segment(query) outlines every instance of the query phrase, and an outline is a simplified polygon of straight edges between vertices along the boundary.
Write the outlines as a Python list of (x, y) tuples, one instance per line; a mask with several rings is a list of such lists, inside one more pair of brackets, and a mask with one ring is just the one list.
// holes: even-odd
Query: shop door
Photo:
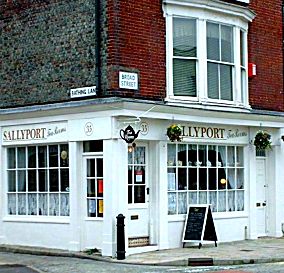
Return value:
[(257, 158), (256, 163), (256, 215), (257, 229), (258, 237), (265, 236), (267, 235), (267, 194), (266, 167), (266, 159), (264, 158)]
[(147, 145), (137, 145), (134, 149), (132, 146), (128, 148), (128, 220), (128, 229), (129, 247), (140, 246), (144, 246), (149, 244), (149, 193), (148, 180)]

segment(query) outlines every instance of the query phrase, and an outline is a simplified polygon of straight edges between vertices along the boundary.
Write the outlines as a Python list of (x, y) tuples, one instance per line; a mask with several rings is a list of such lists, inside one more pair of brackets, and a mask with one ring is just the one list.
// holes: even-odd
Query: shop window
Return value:
[(168, 180), (168, 215), (179, 214), (186, 214), (187, 208), (189, 204), (211, 204), (211, 208), (213, 212), (223, 212), (244, 211), (244, 174), (243, 151), (243, 147), (239, 146), (200, 145), (196, 144), (168, 144), (167, 168)]
[(8, 202), (7, 206), (8, 210), (8, 214), (13, 215), (58, 216), (69, 216), (69, 157), (68, 144), (33, 146), (7, 148), (7, 181), (8, 187), (7, 198)]
[(87, 183), (87, 216), (90, 217), (103, 217), (103, 206), (104, 202), (103, 197), (104, 188), (103, 181), (103, 157), (99, 155), (89, 158), (86, 159), (87, 167), (86, 165), (87, 171), (86, 175)]
[(146, 185), (145, 172), (146, 166), (145, 155), (145, 147), (141, 146), (138, 146), (134, 149), (129, 149), (128, 154), (128, 203), (131, 204), (138, 204), (145, 203), (146, 201)]

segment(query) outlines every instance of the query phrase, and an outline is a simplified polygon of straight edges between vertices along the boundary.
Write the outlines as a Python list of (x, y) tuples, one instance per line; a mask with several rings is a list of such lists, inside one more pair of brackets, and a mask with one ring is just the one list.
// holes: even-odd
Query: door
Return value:
[(147, 157), (148, 150), (146, 145), (138, 145), (134, 148), (129, 145), (128, 152), (128, 220), (128, 230), (129, 246), (140, 246), (149, 244), (149, 197), (148, 174), (148, 162)]
[(264, 158), (257, 158), (256, 163), (256, 215), (257, 229), (258, 237), (267, 235), (267, 191), (266, 170), (266, 159)]

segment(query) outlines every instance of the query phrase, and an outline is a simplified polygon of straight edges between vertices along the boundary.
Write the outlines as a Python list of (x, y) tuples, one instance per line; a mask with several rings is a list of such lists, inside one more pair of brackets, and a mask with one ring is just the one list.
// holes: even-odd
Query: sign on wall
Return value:
[(13, 143), (33, 143), (37, 142), (56, 141), (54, 142), (61, 141), (68, 141), (67, 122), (61, 122), (59, 123), (50, 123), (34, 124), (24, 125), (5, 127), (2, 128), (2, 138), (3, 144)]
[(120, 71), (119, 74), (119, 88), (129, 89), (138, 90), (138, 75), (137, 73), (133, 73), (125, 72)]
[(90, 87), (85, 87), (73, 89), (70, 90), (70, 97), (73, 98), (78, 98), (90, 96), (95, 96), (96, 94), (96, 86), (92, 86)]

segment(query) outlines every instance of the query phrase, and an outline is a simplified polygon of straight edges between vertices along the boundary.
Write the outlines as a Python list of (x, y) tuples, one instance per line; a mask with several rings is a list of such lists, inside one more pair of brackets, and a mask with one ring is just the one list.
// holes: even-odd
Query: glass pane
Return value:
[(26, 215), (26, 194), (18, 194), (18, 215)]
[(168, 166), (174, 166), (176, 162), (176, 145), (174, 144), (169, 144), (167, 145), (168, 153), (167, 162)]
[(191, 190), (197, 190), (197, 169), (193, 168), (189, 168), (191, 169), (188, 169), (188, 189)]
[(87, 179), (87, 197), (96, 197), (95, 179)]
[(191, 19), (175, 18), (173, 18), (173, 50), (174, 56), (196, 57), (196, 21)]
[(214, 99), (219, 99), (219, 74), (218, 70), (219, 68), (218, 64), (212, 63), (208, 63), (207, 68), (208, 72), (207, 70), (208, 90), (208, 97)]
[(219, 167), (225, 166), (227, 165), (226, 162), (226, 147), (224, 146), (218, 146), (218, 150), (217, 165)]
[(37, 194), (28, 194), (28, 215), (37, 215)]
[(8, 171), (8, 191), (11, 192), (15, 192), (16, 190), (16, 172), (14, 171)]
[(21, 192), (25, 192), (26, 190), (26, 171), (24, 170), (20, 171), (18, 171), (18, 191)]
[(185, 192), (181, 193), (178, 193), (178, 214), (186, 214), (187, 210), (187, 193)]
[(186, 166), (187, 164), (187, 148), (186, 144), (179, 144), (178, 147), (178, 166)]
[(133, 171), (133, 167), (132, 166), (128, 166), (128, 184), (133, 184), (134, 183), (133, 174), (134, 176)]
[(230, 189), (234, 189), (236, 188), (235, 179), (235, 169), (233, 168), (229, 168), (227, 171), (228, 176), (227, 183), (228, 181), (227, 186), (227, 188)]
[(17, 153), (18, 157), (17, 158), (18, 164), (18, 168), (25, 168), (26, 166), (26, 148), (24, 147), (18, 147), (17, 149)]
[(97, 177), (103, 177), (103, 160), (102, 158), (98, 158), (97, 161)]
[(128, 186), (128, 202), (130, 205), (133, 201), (132, 195), (132, 191), (133, 187), (132, 186)]
[(243, 147), (236, 147), (236, 155), (237, 157), (236, 162), (236, 166), (238, 167), (242, 167), (244, 166), (243, 151)]
[(224, 191), (219, 191), (218, 194), (219, 195), (218, 202), (218, 210), (219, 212), (223, 212), (226, 211), (226, 192)]
[(29, 192), (34, 191), (38, 190), (37, 189), (36, 180), (36, 170), (28, 170), (28, 190)]
[(207, 59), (220, 61), (220, 55), (219, 36), (219, 25), (217, 24), (211, 23), (207, 23)]
[(226, 174), (226, 172), (224, 168), (219, 168), (218, 166), (218, 189), (223, 189), (230, 188), (230, 185), (226, 185), (228, 184), (228, 180)]
[(241, 66), (245, 66), (245, 33), (242, 31), (240, 31), (240, 57)]
[(47, 147), (45, 146), (39, 146), (38, 149), (38, 167), (41, 168), (47, 167)]
[(241, 69), (241, 102), (243, 102), (244, 104), (245, 100), (247, 87), (247, 78), (246, 71), (245, 69)]
[(207, 192), (206, 191), (204, 192), (199, 192), (199, 204), (207, 204)]
[(207, 164), (207, 152), (206, 145), (199, 145), (198, 158), (198, 164), (196, 165), (202, 166), (206, 166)]
[(94, 140), (92, 141), (84, 141), (83, 144), (83, 152), (103, 152), (103, 141), (101, 140)]
[(145, 164), (145, 147), (136, 147), (134, 150), (134, 163), (137, 164)]
[(237, 182), (236, 180), (237, 184), (237, 189), (244, 189), (244, 169), (237, 169)]
[(69, 165), (69, 157), (68, 146), (67, 144), (63, 144), (61, 145), (60, 146), (60, 166), (63, 167), (68, 167)]
[(60, 197), (60, 215), (63, 216), (69, 216), (70, 211), (69, 210), (69, 194), (61, 194)]
[(196, 166), (197, 158), (197, 145), (188, 145), (188, 160), (187, 165), (190, 166)]
[(221, 26), (221, 61), (226, 62), (233, 62), (233, 52), (232, 48), (233, 40), (232, 31), (232, 27), (226, 26)]
[(58, 170), (56, 169), (52, 169), (50, 170), (49, 171), (49, 182), (50, 190), (51, 192), (58, 191), (59, 191)]
[(50, 145), (49, 148), (49, 166), (52, 167), (58, 167), (58, 146), (56, 145)]
[(217, 154), (216, 149), (217, 149), (215, 145), (209, 145), (208, 147), (208, 151), (207, 166), (210, 167), (214, 166), (215, 168), (216, 164)]
[(61, 169), (60, 172), (60, 179), (61, 185), (60, 190), (63, 192), (68, 192), (69, 190), (69, 169)]
[(86, 200), (88, 201), (87, 206), (88, 206), (87, 210), (88, 208), (88, 217), (96, 217), (96, 200), (90, 199)]
[(168, 190), (171, 191), (176, 190), (176, 169), (174, 168), (169, 168), (168, 171)]
[(187, 169), (185, 168), (178, 168), (178, 190), (186, 190), (187, 188)]
[(177, 212), (177, 200), (176, 193), (168, 193), (168, 214), (171, 215), (176, 214)]
[(39, 194), (38, 197), (38, 203), (39, 209), (38, 214), (41, 215), (48, 215), (48, 211), (47, 206), (48, 208), (48, 203), (47, 199), (48, 195), (46, 194)]
[(8, 169), (16, 168), (16, 163), (15, 148), (9, 148), (7, 149), (8, 161)]
[(199, 190), (207, 190), (207, 169), (205, 168), (199, 168)]
[(32, 146), (28, 147), (28, 168), (36, 168), (36, 148), (35, 146)]
[(213, 212), (216, 212), (217, 210), (217, 191), (210, 191), (209, 194), (209, 204), (211, 204), (211, 208)]
[(235, 166), (235, 150), (233, 146), (228, 146), (227, 149), (227, 166)]
[(16, 215), (16, 194), (8, 194), (8, 214), (11, 215)]
[(97, 196), (99, 197), (103, 197), (104, 188), (103, 183), (103, 179), (98, 179), (97, 182)]
[(221, 98), (223, 100), (227, 100), (231, 101), (233, 100), (232, 83), (232, 67), (228, 65), (220, 65), (220, 80)]
[(50, 194), (49, 197), (49, 215), (52, 216), (59, 216), (59, 194)]
[(88, 159), (87, 162), (87, 177), (94, 177), (96, 176), (95, 172), (96, 164), (96, 159)]
[(187, 96), (196, 97), (196, 61), (194, 60), (174, 59), (173, 62), (173, 91), (175, 96)]
[(97, 202), (98, 213), (98, 217), (103, 217), (104, 204), (102, 199), (98, 199)]
[(237, 191), (236, 194), (236, 206), (237, 204), (236, 210), (239, 211), (244, 211), (244, 191)]
[(142, 165), (141, 167), (135, 166), (134, 177), (134, 183), (137, 184), (145, 184), (145, 169)]
[(134, 203), (145, 203), (145, 186), (134, 186)]
[(208, 187), (210, 190), (214, 190), (217, 189), (217, 170), (214, 166), (213, 168), (208, 168)]
[(197, 192), (189, 192), (189, 196), (188, 194), (189, 198), (189, 201), (188, 199), (189, 204), (197, 204)]
[(133, 158), (134, 156), (133, 149), (129, 149), (131, 150), (128, 150), (128, 164), (133, 164)]
[(38, 171), (39, 177), (39, 191), (43, 192), (47, 192), (48, 190), (48, 183), (47, 174), (47, 170), (40, 170)]
[(235, 211), (235, 191), (229, 191), (228, 194), (228, 211)]

